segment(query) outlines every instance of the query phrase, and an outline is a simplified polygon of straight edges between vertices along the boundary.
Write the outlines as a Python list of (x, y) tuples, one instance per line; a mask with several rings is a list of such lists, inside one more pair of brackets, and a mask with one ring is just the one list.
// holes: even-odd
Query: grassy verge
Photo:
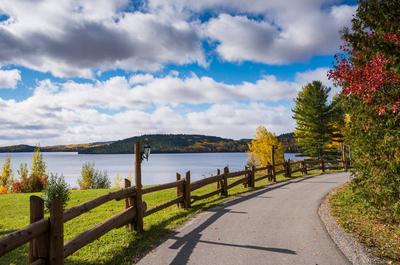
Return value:
[[(75, 253), (66, 259), (66, 264), (82, 264), (86, 265), (95, 264), (129, 264), (138, 259), (155, 246), (160, 243), (165, 235), (199, 212), (222, 202), (227, 199), (217, 195), (204, 200), (194, 203), (191, 208), (186, 210), (173, 206), (144, 218), (144, 233), (128, 232), (124, 227), (113, 230)], [(0, 237), (25, 226), (29, 223), (29, 197), (33, 194), (8, 194), (0, 196)], [(125, 201), (112, 201), (78, 217), (65, 224), (65, 242), (88, 229), (123, 210)], [(69, 208), (95, 198), (113, 190), (88, 190), (82, 191), (78, 190), (72, 191), (71, 199), (67, 206)], [(144, 195), (144, 200), (147, 204), (149, 209), (153, 207), (176, 197), (176, 188)], [(0, 258), (0, 264), (27, 264), (27, 244)], [(193, 195), (205, 194), (216, 189), (216, 182), (193, 192)], [(241, 184), (229, 190), (229, 195), (239, 194), (250, 190)], [(272, 184), (265, 179), (255, 184), (258, 188)], [(278, 175), (276, 180), (280, 182), (287, 179), (282, 175)], [(320, 171), (308, 172), (312, 175), (320, 174)], [(297, 173), (292, 177), (298, 177), (302, 175)], [(236, 180), (231, 178), (230, 182)]]
[(389, 264), (400, 264), (400, 224), (389, 224), (382, 221), (379, 217), (379, 213), (367, 209), (363, 203), (352, 191), (349, 185), (345, 185), (329, 198), (332, 216), (335, 216), (340, 226), (344, 228), (344, 230), (353, 234), (363, 243), (370, 248), (376, 256), (389, 260)]

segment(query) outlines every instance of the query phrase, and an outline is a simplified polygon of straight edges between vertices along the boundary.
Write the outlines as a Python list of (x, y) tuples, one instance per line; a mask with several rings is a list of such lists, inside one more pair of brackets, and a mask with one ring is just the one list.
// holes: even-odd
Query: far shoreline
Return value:
[[(222, 151), (208, 152), (210, 151), (204, 152), (186, 152), (173, 151), (169, 152), (151, 152), (151, 154), (205, 154), (210, 153), (208, 154), (223, 153), (246, 153), (249, 151)], [(127, 152), (123, 152), (99, 153), (90, 153), (75, 151), (42, 151), (41, 149), (41, 153), (75, 153), (79, 155), (108, 155), (127, 154), (131, 154), (133, 155), (134, 153)], [(30, 154), (35, 152), (31, 151), (15, 151), (13, 152), (0, 152), (0, 154), (11, 154), (26, 153)], [(284, 153), (285, 153), (295, 154), (299, 152), (289, 151), (285, 151)]]

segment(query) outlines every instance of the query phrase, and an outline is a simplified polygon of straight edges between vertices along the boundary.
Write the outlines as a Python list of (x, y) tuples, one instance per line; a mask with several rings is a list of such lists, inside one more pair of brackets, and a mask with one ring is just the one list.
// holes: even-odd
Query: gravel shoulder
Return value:
[(334, 189), (326, 196), (322, 199), (321, 204), (319, 208), (318, 213), (328, 232), (332, 239), (351, 263), (355, 265), (380, 265), (387, 264), (385, 261), (371, 254), (371, 251), (362, 244), (358, 242), (356, 238), (349, 233), (345, 232), (337, 223), (335, 218), (330, 214), (329, 202), (328, 198), (330, 194), (336, 193), (336, 189)]

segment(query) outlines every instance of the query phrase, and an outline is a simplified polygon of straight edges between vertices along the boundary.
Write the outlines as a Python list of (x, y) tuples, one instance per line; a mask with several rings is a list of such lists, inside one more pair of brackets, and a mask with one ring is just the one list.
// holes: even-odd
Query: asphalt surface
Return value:
[(338, 173), (291, 181), (293, 182), (277, 184), (270, 188), (266, 188), (242, 195), (226, 203), (202, 213), (173, 234), (168, 237), (166, 241), (142, 259), (138, 264), (145, 265), (169, 264), (173, 265), (194, 264), (209, 265), (270, 264), (277, 265), (281, 264), (334, 265), (350, 264), (328, 235), (317, 213), (321, 199), (333, 188), (342, 184), (349, 179), (349, 173)]

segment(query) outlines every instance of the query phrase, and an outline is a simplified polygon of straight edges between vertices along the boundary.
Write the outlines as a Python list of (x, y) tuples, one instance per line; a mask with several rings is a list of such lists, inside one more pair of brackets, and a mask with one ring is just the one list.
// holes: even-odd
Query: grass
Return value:
[(375, 255), (384, 259), (388, 260), (388, 264), (400, 264), (400, 224), (389, 224), (381, 219), (378, 212), (370, 210), (364, 205), (363, 201), (356, 196), (352, 191), (350, 185), (346, 185), (330, 196), (329, 200), (331, 208), (332, 215), (335, 216), (340, 226), (344, 227), (344, 230), (353, 234), (363, 243), (371, 249)]
[[(112, 230), (99, 239), (79, 250), (65, 260), (65, 264), (82, 264), (86, 265), (97, 264), (131, 264), (136, 261), (155, 246), (160, 243), (167, 234), (197, 213), (222, 202), (227, 199), (218, 195), (193, 203), (192, 208), (186, 210), (173, 206), (144, 218), (144, 233), (129, 232), (125, 227)], [(39, 192), (28, 194), (8, 194), (0, 196), (0, 237), (26, 226), (29, 222), (29, 196), (34, 195), (42, 196)], [(125, 201), (112, 201), (90, 211), (66, 223), (64, 229), (64, 238), (65, 242), (88, 229), (123, 210)], [(75, 206), (109, 192), (114, 189), (101, 189), (97, 190), (73, 190), (67, 208)], [(143, 200), (147, 203), (148, 209), (167, 201), (176, 198), (176, 189), (170, 189), (144, 195)], [(0, 264), (26, 264), (27, 258), (28, 245), (26, 244), (0, 258)], [(193, 192), (192, 195), (200, 195), (216, 190), (216, 182)], [(229, 190), (229, 195), (239, 194), (250, 190), (241, 184)], [(256, 183), (258, 188), (272, 184), (265, 179)], [(278, 182), (287, 180), (283, 175), (277, 175)], [(321, 171), (308, 172), (315, 175)], [(297, 173), (292, 177), (298, 177), (302, 175)], [(231, 178), (230, 182), (236, 180)]]

